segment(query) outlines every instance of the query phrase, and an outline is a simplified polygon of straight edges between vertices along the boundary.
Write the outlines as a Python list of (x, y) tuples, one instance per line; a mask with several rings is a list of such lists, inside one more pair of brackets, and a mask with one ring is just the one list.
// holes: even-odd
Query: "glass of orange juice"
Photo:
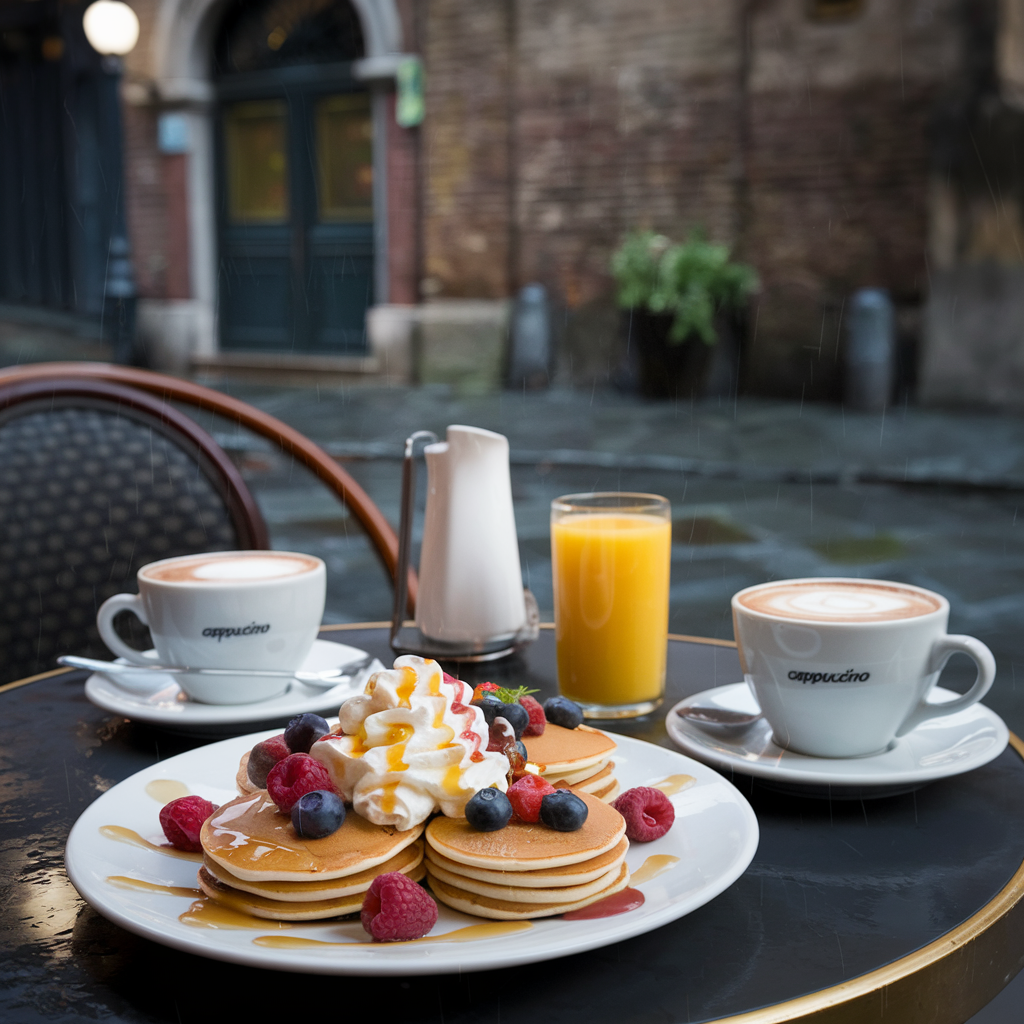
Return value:
[(664, 690), (667, 648), (671, 543), (670, 504), (666, 498), (650, 494), (607, 492), (561, 496), (552, 503), (551, 528), (558, 678), (561, 693), (580, 704), (588, 718), (625, 718), (649, 713), (661, 703)]

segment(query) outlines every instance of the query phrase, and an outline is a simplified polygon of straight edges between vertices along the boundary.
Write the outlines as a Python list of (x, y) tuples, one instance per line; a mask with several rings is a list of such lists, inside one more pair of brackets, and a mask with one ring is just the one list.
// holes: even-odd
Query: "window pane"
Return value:
[(316, 106), (316, 134), (320, 219), (324, 221), (369, 221), (373, 219), (372, 196), (372, 131), (369, 94), (362, 93), (324, 97)]
[(234, 223), (282, 223), (288, 220), (287, 132), (286, 103), (282, 100), (236, 103), (227, 108), (225, 118), (229, 218)]

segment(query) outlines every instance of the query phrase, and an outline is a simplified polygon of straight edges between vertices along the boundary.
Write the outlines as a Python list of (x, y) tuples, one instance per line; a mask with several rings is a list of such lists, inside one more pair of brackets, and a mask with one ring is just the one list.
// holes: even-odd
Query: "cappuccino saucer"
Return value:
[[(822, 758), (795, 753), (775, 744), (770, 724), (760, 717), (748, 726), (734, 729), (708, 728), (679, 713), (683, 707), (696, 706), (757, 714), (760, 709), (746, 682), (717, 687), (691, 696), (675, 705), (666, 715), (666, 728), (673, 741), (689, 755), (724, 772), (732, 772), (757, 778), (766, 787), (795, 795), (833, 799), (868, 799), (907, 793), (937, 780), (970, 771), (996, 759), (1008, 745), (1008, 729), (1000, 717), (979, 702), (955, 714), (926, 721), (879, 754), (853, 758)], [(959, 695), (938, 685), (930, 693), (931, 703), (946, 703)]]
[[(85, 681), (85, 694), (91, 702), (107, 711), (179, 734), (207, 736), (224, 736), (287, 723), (293, 716), (309, 712), (336, 715), (342, 700), (361, 691), (370, 674), (383, 668), (382, 663), (375, 658), (366, 668), (327, 690), (293, 680), (283, 694), (271, 699), (249, 704), (220, 705), (199, 703), (191, 700), (182, 692), (174, 676), (147, 672), (131, 677), (131, 690), (117, 684), (116, 678), (96, 672)], [(362, 657), (366, 652), (344, 644), (318, 638), (299, 669), (313, 672), (339, 667)]]

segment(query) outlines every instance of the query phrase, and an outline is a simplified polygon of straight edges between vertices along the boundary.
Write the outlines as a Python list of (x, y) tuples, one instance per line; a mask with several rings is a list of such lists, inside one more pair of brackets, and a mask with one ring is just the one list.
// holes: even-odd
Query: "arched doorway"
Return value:
[(214, 76), (219, 110), (215, 121), (218, 197), (220, 344), (224, 350), (344, 354), (365, 352), (365, 311), (374, 299), (373, 135), (370, 92), (353, 76), (353, 63), (365, 55), (360, 21), (348, 0), (233, 0), (224, 16), (214, 44)]

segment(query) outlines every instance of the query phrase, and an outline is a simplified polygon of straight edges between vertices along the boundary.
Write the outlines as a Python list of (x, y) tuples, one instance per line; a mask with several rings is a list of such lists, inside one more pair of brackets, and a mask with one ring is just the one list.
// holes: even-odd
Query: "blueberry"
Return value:
[(583, 722), (583, 712), (579, 705), (564, 696), (556, 696), (547, 700), (544, 705), (544, 710), (547, 721), (568, 729), (575, 729)]
[(318, 839), (330, 835), (339, 829), (345, 820), (346, 810), (342, 799), (335, 793), (328, 790), (314, 790), (301, 796), (293, 806), (291, 812), (292, 824), (299, 835), (307, 838)]
[(466, 803), (465, 813), (467, 821), (475, 830), (486, 832), (496, 831), (504, 828), (511, 819), (513, 811), (512, 806), (506, 795), (496, 788), (487, 788), (479, 791)]
[(566, 832), (579, 830), (587, 820), (588, 810), (586, 803), (577, 795), (566, 789), (559, 789), (541, 798), (540, 817), (543, 823), (556, 830)]
[(527, 749), (525, 745), (521, 740), (517, 740), (516, 745), (517, 749), (521, 755), (524, 761), (528, 761), (528, 754)]
[(501, 704), (500, 715), (509, 721), (515, 731), (515, 735), (517, 740), (521, 738), (523, 732), (529, 723), (529, 712), (518, 703)]
[(496, 697), (485, 694), (482, 698), (471, 700), (471, 705), (480, 708), (484, 715), (485, 720), (488, 726), (493, 725), (494, 718), (505, 709), (505, 704)]
[(294, 718), (290, 721), (284, 733), (284, 739), (292, 753), (308, 753), (313, 744), (319, 739), (329, 733), (330, 728), (326, 720), (317, 714), (305, 713)]

